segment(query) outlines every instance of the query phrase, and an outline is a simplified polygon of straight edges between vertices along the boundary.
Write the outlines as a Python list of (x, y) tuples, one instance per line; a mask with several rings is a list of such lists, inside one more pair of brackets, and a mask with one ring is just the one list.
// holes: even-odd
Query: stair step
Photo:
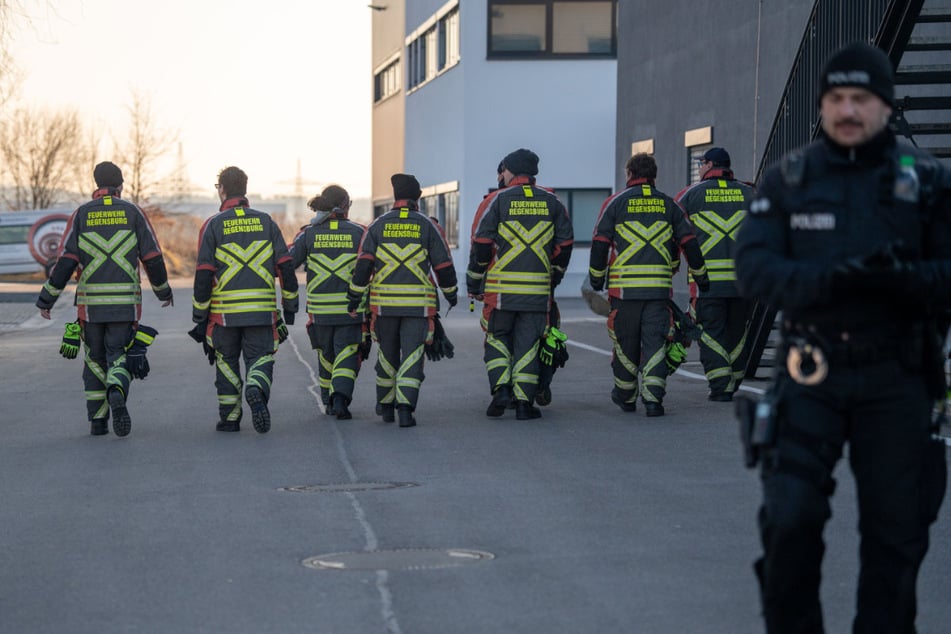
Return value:
[(947, 83), (951, 84), (951, 65), (943, 64), (935, 65), (918, 65), (902, 67), (896, 75), (896, 84), (902, 85), (923, 84), (943, 84)]
[(951, 97), (913, 97), (907, 96), (898, 100), (897, 104), (900, 109), (904, 111), (919, 110), (942, 110), (951, 109)]
[(910, 124), (910, 128), (913, 133), (917, 135), (930, 135), (951, 134), (951, 123), (921, 123), (917, 124)]
[(911, 51), (947, 51), (951, 50), (951, 39), (944, 37), (911, 37), (905, 49), (906, 52)]
[(925, 8), (921, 9), (916, 22), (919, 23), (940, 23), (951, 22), (951, 10), (945, 7), (935, 7), (933, 8)]

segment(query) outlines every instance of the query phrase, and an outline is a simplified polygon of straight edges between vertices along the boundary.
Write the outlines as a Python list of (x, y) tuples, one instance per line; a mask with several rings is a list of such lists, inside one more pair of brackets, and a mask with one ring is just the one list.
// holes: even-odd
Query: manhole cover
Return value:
[(311, 568), (323, 570), (416, 570), (446, 568), (478, 563), (494, 559), (494, 555), (488, 552), (465, 549), (401, 549), (335, 553), (320, 555), (303, 560), (303, 565)]
[(279, 490), (291, 492), (354, 492), (376, 490), (384, 490), (406, 488), (418, 486), (418, 483), (406, 482), (353, 482), (351, 483), (337, 483), (293, 486), (283, 487)]

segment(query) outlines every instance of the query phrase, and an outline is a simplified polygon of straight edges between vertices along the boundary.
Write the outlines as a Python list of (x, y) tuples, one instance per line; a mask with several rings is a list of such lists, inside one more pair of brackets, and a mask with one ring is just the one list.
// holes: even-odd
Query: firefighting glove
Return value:
[(425, 350), (425, 354), (430, 361), (438, 361), (444, 358), (453, 358), (454, 354), (454, 346), (448, 338), (437, 314), (434, 318), (434, 328), (432, 342), (426, 345)]
[(555, 327), (550, 327), (545, 335), (542, 339), (539, 348), (539, 360), (544, 364), (553, 367), (563, 367), (569, 358), (566, 345), (567, 335)]
[(705, 292), (709, 290), (710, 286), (710, 281), (708, 273), (705, 271), (701, 273), (692, 273), (694, 281), (701, 292)]
[(135, 334), (126, 351), (126, 368), (132, 377), (137, 379), (144, 380), (149, 373), (150, 367), (146, 355), (147, 348), (151, 345), (158, 333), (154, 328), (145, 325), (139, 324)]
[(278, 337), (278, 343), (280, 344), (287, 340), (289, 333), (287, 326), (284, 320), (280, 317), (278, 317), (276, 325), (276, 330)]
[(372, 336), (369, 330), (365, 328), (362, 335), (362, 340), (358, 346), (358, 350), (361, 360), (368, 360), (372, 347)]
[(347, 290), (347, 313), (357, 313), (364, 295), (363, 292), (354, 291), (352, 288)]
[(603, 290), (605, 281), (605, 276), (596, 277), (590, 274), (589, 275), (589, 281), (591, 286), (593, 290), (598, 291)]
[(453, 289), (452, 291), (448, 292), (444, 291), (444, 295), (447, 302), (450, 306), (450, 308), (456, 306), (458, 301), (458, 294), (457, 290)]
[(686, 361), (687, 355), (687, 351), (683, 344), (677, 341), (672, 341), (665, 344), (665, 359), (668, 371), (668, 375), (674, 374), (679, 367)]
[(72, 359), (76, 358), (80, 350), (81, 332), (81, 327), (78, 321), (65, 323), (65, 331), (63, 336), (60, 350), (60, 354), (67, 359)]
[(214, 365), (215, 361), (215, 354), (214, 350), (207, 342), (206, 336), (208, 321), (204, 320), (195, 325), (188, 333), (189, 336), (202, 345), (203, 351), (207, 357), (210, 365)]

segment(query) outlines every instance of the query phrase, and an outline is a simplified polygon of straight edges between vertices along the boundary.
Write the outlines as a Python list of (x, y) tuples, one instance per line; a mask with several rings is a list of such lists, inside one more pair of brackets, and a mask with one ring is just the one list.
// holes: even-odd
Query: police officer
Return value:
[(664, 416), (663, 400), (666, 390), (667, 365), (665, 355), (665, 343), (672, 324), (672, 319), (667, 303), (673, 288), (672, 277), (673, 252), (671, 242), (685, 253), (690, 271), (699, 288), (707, 290), (709, 282), (699, 245), (682, 208), (654, 186), (658, 168), (652, 156), (640, 153), (632, 156), (626, 163), (627, 188), (607, 199), (603, 205), (594, 229), (590, 257), (589, 280), (595, 291), (608, 287), (611, 309), (608, 318), (608, 329), (614, 343), (612, 363), (614, 382), (611, 398), (624, 412), (635, 412), (639, 393), (644, 403), (647, 417)]
[(377, 371), (377, 411), (385, 422), (394, 422), (397, 409), (400, 427), (416, 426), (415, 411), (424, 374), (425, 345), (432, 340), (438, 304), (436, 285), (431, 274), (435, 274), (438, 285), (450, 306), (457, 304), (457, 279), (449, 247), (438, 225), (419, 211), (420, 185), (412, 174), (395, 174), (390, 177), (395, 201), (392, 209), (375, 220), (365, 232), (348, 292), (348, 311), (355, 314), (369, 291), (369, 306), (372, 313), (371, 329), (378, 344)]
[(261, 434), (270, 430), (270, 414), (267, 404), (270, 397), (275, 353), (278, 345), (279, 323), (276, 302), (275, 277), (280, 276), (283, 315), (286, 324), (293, 324), (298, 307), (298, 284), (293, 265), (280, 229), (267, 214), (250, 208), (246, 195), (247, 175), (239, 168), (232, 166), (220, 171), (216, 186), (221, 204), (219, 213), (209, 218), (201, 228), (193, 295), (193, 320), (197, 325), (193, 332), (204, 333), (206, 343), (213, 349), (219, 410), (218, 432), (238, 432), (242, 416), (242, 382), (239, 357), (243, 356), (246, 370), (244, 395), (250, 407), (254, 429)]
[(306, 311), (309, 315), (307, 332), (318, 355), (319, 385), (326, 413), (333, 414), (339, 419), (351, 419), (349, 405), (352, 400), (354, 384), (360, 367), (361, 356), (360, 347), (363, 342), (364, 313), (360, 312), (353, 316), (347, 312), (347, 292), (355, 264), (359, 246), (365, 227), (348, 219), (348, 214), (352, 201), (347, 191), (339, 185), (330, 185), (307, 204), (316, 214), (312, 222), (298, 233), (290, 249), (294, 270), (302, 264), (306, 264), (307, 280)]
[(131, 419), (126, 406), (132, 376), (127, 365), (126, 351), (136, 334), (141, 310), (141, 288), (138, 266), (141, 261), (154, 292), (164, 308), (173, 304), (173, 296), (159, 242), (145, 214), (133, 203), (122, 199), (123, 178), (120, 168), (110, 161), (95, 165), (93, 174), (97, 189), (93, 192), (91, 201), (81, 206), (73, 213), (62, 241), (58, 260), (36, 303), (43, 318), (50, 319), (50, 311), (76, 268), (80, 269), (76, 298), (79, 322), (86, 351), (83, 373), (88, 415), (92, 435), (107, 435), (110, 407), (112, 411), (113, 429), (117, 436), (125, 436), (131, 431)]
[(562, 279), (569, 263), (573, 242), (573, 229), (565, 207), (551, 191), (536, 184), (539, 157), (529, 149), (517, 149), (503, 158), (501, 175), (504, 186), (485, 199), (476, 217), (467, 272), (467, 289), (470, 296), (484, 302), (482, 322), (485, 333), (484, 356), (492, 397), (485, 414), (491, 417), (501, 416), (513, 398), (516, 402), (516, 417), (520, 420), (539, 418), (542, 413), (534, 406), (539, 380), (539, 341), (546, 330), (553, 291)]
[(764, 439), (763, 502), (758, 518), (764, 553), (756, 564), (768, 632), (823, 632), (819, 587), (824, 549), (823, 528), (831, 513), (828, 499), (834, 488), (833, 471), (848, 441), (849, 463), (857, 484), (861, 548), (855, 632), (915, 632), (916, 577), (928, 547), (929, 530), (943, 498), (946, 473), (944, 445), (930, 439), (932, 404), (944, 395), (936, 310), (946, 309), (951, 288), (948, 259), (951, 254), (951, 177), (929, 154), (897, 140), (887, 125), (894, 99), (893, 66), (882, 50), (857, 42), (834, 53), (820, 75), (821, 138), (788, 155), (766, 173), (740, 233), (736, 261), (739, 288), (746, 296), (782, 309), (782, 350), (772, 395), (777, 437)]
[(710, 280), (709, 290), (699, 292), (695, 284), (691, 284), (690, 289), (697, 322), (703, 327), (703, 334), (699, 342), (700, 358), (710, 389), (708, 397), (711, 401), (731, 401), (744, 375), (748, 353), (745, 337), (753, 303), (741, 296), (736, 286), (734, 260), (738, 230), (753, 197), (753, 187), (734, 178), (729, 153), (719, 146), (707, 150), (699, 161), (700, 181), (680, 192), (675, 198), (687, 213), (700, 244)]

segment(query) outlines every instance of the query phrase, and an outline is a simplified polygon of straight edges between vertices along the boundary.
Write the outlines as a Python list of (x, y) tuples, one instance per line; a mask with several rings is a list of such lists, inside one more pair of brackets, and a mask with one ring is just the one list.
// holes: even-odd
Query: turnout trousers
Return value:
[(424, 356), (426, 340), (430, 337), (431, 320), (427, 317), (375, 316), (372, 323), (373, 333), (378, 345), (376, 372), (377, 403), (385, 405), (408, 405), (414, 412), (418, 401), (419, 390), (424, 378)]
[(317, 350), (319, 366), (319, 383), (322, 401), (326, 408), (330, 405), (331, 396), (336, 393), (344, 395), (348, 403), (352, 400), (355, 382), (362, 362), (358, 348), (363, 339), (363, 324), (329, 325), (318, 325), (314, 323), (308, 326), (313, 346)]
[(495, 309), (489, 312), (486, 322), (486, 335), (484, 347), (484, 358), (491, 392), (495, 393), (500, 387), (509, 386), (516, 401), (534, 402), (539, 383), (540, 363), (538, 357), (539, 342), (547, 326), (548, 317), (546, 312), (511, 311)]
[(732, 394), (737, 390), (744, 376), (749, 352), (746, 341), (749, 320), (752, 310), (753, 302), (743, 298), (697, 298), (695, 306), (697, 321), (703, 328), (703, 334), (699, 342), (700, 360), (708, 382), (711, 395)]
[(944, 493), (946, 473), (945, 447), (930, 438), (931, 403), (922, 375), (907, 371), (897, 360), (832, 368), (824, 382), (814, 386), (797, 385), (784, 373), (778, 377), (778, 439), (775, 447), (765, 459), (762, 476), (763, 500), (758, 519), (764, 555), (754, 565), (760, 584), (768, 633), (820, 633), (824, 631), (820, 600), (820, 571), (824, 552), (823, 527), (831, 515), (829, 500), (835, 484), (831, 474), (842, 454), (844, 442), (849, 442), (849, 463), (856, 482), (859, 512), (860, 568), (853, 633), (913, 633), (916, 613), (916, 578), (929, 544), (929, 526), (936, 518)]
[[(273, 373), (274, 357), (278, 344), (276, 332), (273, 326), (256, 326), (226, 327), (215, 324), (211, 333), (212, 345), (215, 351), (216, 385), (220, 422), (240, 422), (242, 415), (242, 387), (256, 386), (261, 389), (266, 403), (269, 399)], [(239, 361), (243, 355), (246, 372), (246, 386), (243, 384)]]
[(83, 378), (88, 420), (108, 420), (110, 411), (106, 396), (108, 387), (117, 387), (128, 400), (131, 376), (126, 368), (125, 348), (133, 337), (135, 329), (133, 322), (82, 322), (82, 334), (85, 345), (85, 358), (83, 372)]
[(608, 318), (608, 328), (613, 344), (612, 368), (614, 376), (614, 384), (618, 394), (626, 403), (636, 403), (639, 393), (644, 403), (662, 403), (666, 390), (667, 365), (665, 359), (665, 345), (671, 322), (671, 317), (665, 300), (622, 300), (612, 299), (612, 309)]

